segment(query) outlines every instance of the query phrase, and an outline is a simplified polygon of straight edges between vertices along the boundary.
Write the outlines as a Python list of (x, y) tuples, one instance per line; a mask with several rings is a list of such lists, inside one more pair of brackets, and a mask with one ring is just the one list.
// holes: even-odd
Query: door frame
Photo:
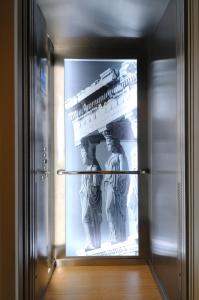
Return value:
[(17, 99), (16, 104), (17, 126), (17, 157), (18, 161), (17, 178), (17, 202), (18, 218), (17, 231), (18, 241), (16, 246), (18, 254), (17, 260), (18, 276), (18, 299), (24, 299), (34, 300), (35, 264), (35, 250), (34, 246), (35, 236), (35, 223), (34, 182), (34, 157), (33, 153), (34, 145), (34, 126), (33, 122), (34, 116), (34, 93), (32, 83), (34, 78), (33, 76), (34, 42), (34, 0), (18, 0), (15, 8), (16, 26), (16, 63), (17, 80), (16, 87), (16, 95)]
[[(198, 203), (199, 185), (197, 181), (199, 170), (199, 133), (197, 129), (199, 126), (199, 109), (198, 105), (199, 93), (199, 83), (198, 85), (199, 71), (198, 57), (199, 49), (199, 25), (198, 21), (199, 17), (199, 9), (197, 0), (178, 0), (179, 39), (178, 44), (178, 52), (179, 68), (178, 74), (180, 74), (178, 87), (179, 97), (186, 97), (186, 103), (184, 103), (184, 109), (186, 134), (180, 144), (183, 149), (185, 140), (186, 144), (186, 173), (184, 169), (186, 177), (186, 190), (181, 190), (186, 201), (182, 202), (180, 212), (182, 220), (181, 225), (184, 233), (181, 237), (182, 279), (182, 291), (183, 299), (199, 299), (199, 289), (198, 285), (199, 277), (199, 271), (196, 264), (199, 260), (199, 247), (197, 243), (198, 239), (197, 233), (199, 232), (199, 210)], [(17, 74), (16, 91), (16, 100), (17, 146), (16, 153), (18, 161), (16, 192), (18, 218), (16, 230), (18, 239), (16, 243), (17, 254), (18, 292), (18, 299), (24, 299), (34, 300), (34, 219), (33, 174), (31, 173), (33, 162), (31, 158), (32, 132), (31, 123), (33, 99), (33, 93), (30, 82), (31, 82), (33, 49), (32, 43), (33, 31), (34, 0), (18, 0), (15, 9), (16, 24), (15, 43), (17, 53), (16, 58), (16, 70)]]

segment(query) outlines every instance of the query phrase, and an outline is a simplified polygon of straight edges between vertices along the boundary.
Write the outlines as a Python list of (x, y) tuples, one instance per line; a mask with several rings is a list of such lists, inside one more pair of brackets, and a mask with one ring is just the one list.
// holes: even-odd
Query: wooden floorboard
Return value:
[(158, 289), (150, 271), (147, 265), (134, 265), (132, 266), (87, 266), (61, 267), (56, 269), (52, 278), (46, 294), (45, 300), (119, 300), (158, 300), (162, 299)]

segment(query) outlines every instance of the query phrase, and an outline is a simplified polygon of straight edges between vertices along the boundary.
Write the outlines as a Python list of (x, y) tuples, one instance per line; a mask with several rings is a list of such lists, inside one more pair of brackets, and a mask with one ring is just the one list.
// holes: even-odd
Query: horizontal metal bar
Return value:
[(110, 174), (127, 174), (142, 175), (149, 174), (149, 169), (144, 169), (132, 171), (111, 171), (106, 170), (92, 171), (69, 171), (62, 169), (58, 170), (57, 169), (57, 174), (60, 175), (95, 175), (99, 174), (103, 175)]

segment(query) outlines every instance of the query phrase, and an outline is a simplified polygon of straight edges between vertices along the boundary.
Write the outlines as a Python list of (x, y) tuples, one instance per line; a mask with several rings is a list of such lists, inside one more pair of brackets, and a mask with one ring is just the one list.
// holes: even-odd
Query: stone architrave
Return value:
[[(104, 178), (105, 193), (106, 209), (107, 220), (109, 225), (110, 239), (112, 244), (113, 244), (125, 241), (127, 238), (126, 230), (127, 208), (127, 196), (129, 188), (129, 174), (107, 174)], [(124, 151), (122, 147), (118, 138), (114, 138), (111, 133), (107, 129), (104, 133), (108, 150), (111, 154), (107, 161), (105, 166), (106, 170), (111, 171), (128, 171), (128, 162)]]
[[(87, 251), (95, 249), (100, 248), (101, 244), (101, 233), (102, 211), (102, 198), (101, 189), (102, 175), (99, 174), (95, 175), (88, 174), (84, 174), (82, 177), (81, 187), (80, 191), (80, 195), (82, 211), (82, 224), (83, 222), (86, 238), (86, 244), (85, 251)], [(96, 141), (88, 138), (84, 138), (81, 142), (81, 155), (83, 163), (85, 166), (85, 171), (97, 171), (101, 170), (100, 166), (96, 158)]]

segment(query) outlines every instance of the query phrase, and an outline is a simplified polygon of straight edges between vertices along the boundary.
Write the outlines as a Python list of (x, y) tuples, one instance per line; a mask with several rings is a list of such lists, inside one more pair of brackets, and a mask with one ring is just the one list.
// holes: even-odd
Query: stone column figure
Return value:
[[(82, 211), (82, 223), (83, 223), (86, 236), (86, 244), (85, 251), (96, 249), (101, 247), (101, 233), (102, 211), (102, 199), (101, 190), (102, 174), (93, 175), (88, 174), (82, 175), (82, 179), (81, 186), (80, 195)], [(96, 158), (96, 143), (84, 137), (81, 142), (81, 155), (83, 163), (86, 171), (96, 171), (101, 170), (100, 166)]]
[[(126, 228), (127, 210), (127, 197), (129, 186), (129, 174), (107, 174), (104, 178), (105, 191), (106, 207), (106, 213), (109, 226), (110, 238), (112, 244), (113, 244), (127, 240)], [(105, 169), (111, 171), (117, 171), (128, 170), (128, 162), (124, 151), (120, 143), (119, 139), (113, 137), (109, 131), (105, 131), (104, 134), (106, 141), (107, 147), (111, 154), (106, 163)]]

